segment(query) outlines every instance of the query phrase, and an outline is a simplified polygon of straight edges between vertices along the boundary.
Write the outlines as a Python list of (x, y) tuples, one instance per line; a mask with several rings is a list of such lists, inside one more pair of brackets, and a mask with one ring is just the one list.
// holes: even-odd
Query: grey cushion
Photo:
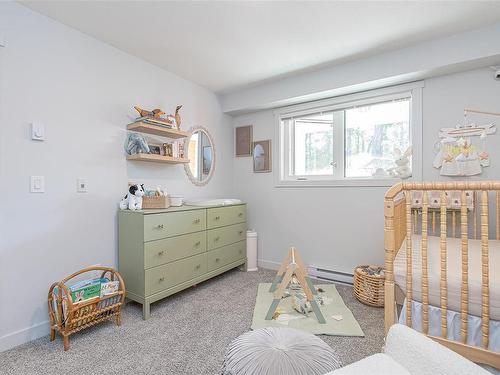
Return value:
[(222, 375), (320, 375), (341, 367), (341, 364), (335, 352), (323, 341), (313, 334), (289, 328), (278, 328), (270, 327), (245, 333), (231, 343), (226, 353), (222, 370)]

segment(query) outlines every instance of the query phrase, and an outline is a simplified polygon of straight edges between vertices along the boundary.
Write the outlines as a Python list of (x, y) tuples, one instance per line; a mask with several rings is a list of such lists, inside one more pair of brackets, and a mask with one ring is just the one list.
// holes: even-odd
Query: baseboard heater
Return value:
[(307, 269), (310, 277), (320, 280), (324, 280), (334, 282), (351, 285), (353, 284), (353, 274), (337, 271), (327, 269), (315, 266), (308, 266)]

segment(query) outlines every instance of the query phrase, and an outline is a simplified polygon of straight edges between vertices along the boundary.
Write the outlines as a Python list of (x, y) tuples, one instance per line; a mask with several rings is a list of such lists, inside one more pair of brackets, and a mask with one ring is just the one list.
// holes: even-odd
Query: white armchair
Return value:
[(397, 324), (391, 327), (387, 336), (385, 348), (383, 353), (376, 354), (329, 373), (325, 375), (451, 375), (490, 375), (492, 374), (465, 358), (418, 332), (403, 325)]

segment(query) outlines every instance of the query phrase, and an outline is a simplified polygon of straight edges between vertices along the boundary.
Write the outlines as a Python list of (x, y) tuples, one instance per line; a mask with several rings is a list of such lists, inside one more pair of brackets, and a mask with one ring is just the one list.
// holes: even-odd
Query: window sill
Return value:
[(324, 180), (281, 180), (275, 183), (275, 188), (298, 188), (321, 187), (390, 187), (402, 180), (395, 178), (380, 179), (368, 178), (362, 178), (356, 179), (350, 178), (352, 179)]

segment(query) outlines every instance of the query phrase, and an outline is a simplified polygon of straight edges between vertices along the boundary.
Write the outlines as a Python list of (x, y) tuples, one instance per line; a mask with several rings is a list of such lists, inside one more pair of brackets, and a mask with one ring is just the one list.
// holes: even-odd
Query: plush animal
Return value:
[(395, 161), (396, 167), (389, 168), (387, 171), (391, 176), (396, 177), (403, 179), (406, 179), (412, 176), (412, 171), (410, 165), (410, 159), (409, 159), (412, 154), (412, 148), (410, 145), (403, 154), (397, 147), (394, 153), (395, 157)]
[(125, 152), (129, 155), (140, 153), (150, 153), (150, 149), (144, 136), (136, 133), (128, 133), (124, 146)]
[(161, 110), (162, 109), (155, 109), (151, 111), (145, 110), (137, 106), (134, 106), (134, 107), (141, 117), (148, 117), (159, 118), (166, 113)]
[(143, 196), (145, 195), (144, 186), (143, 184), (139, 185), (131, 185), (129, 188), (129, 193), (125, 195), (125, 196), (120, 202), (120, 209), (123, 210), (129, 209), (130, 210), (141, 210), (142, 208)]

